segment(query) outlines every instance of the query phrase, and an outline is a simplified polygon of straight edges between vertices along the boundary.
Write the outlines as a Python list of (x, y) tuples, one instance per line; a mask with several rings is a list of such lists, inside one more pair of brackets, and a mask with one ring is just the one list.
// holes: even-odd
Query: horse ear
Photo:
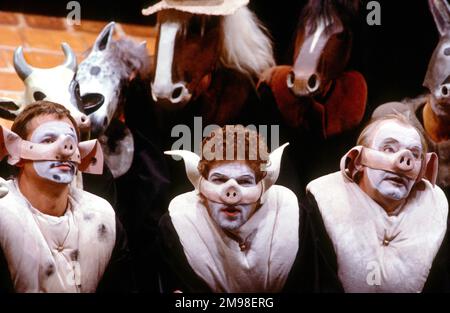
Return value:
[(14, 100), (10, 99), (2, 98), (0, 98), (0, 117), (9, 120), (15, 120), (16, 117), (18, 113), (19, 107)]
[(450, 7), (446, 0), (428, 0), (430, 9), (433, 15), (435, 23), (441, 36), (443, 36), (449, 31), (450, 27)]
[(115, 28), (115, 22), (111, 22), (105, 26), (98, 36), (94, 44), (94, 50), (101, 51), (102, 51), (108, 48)]

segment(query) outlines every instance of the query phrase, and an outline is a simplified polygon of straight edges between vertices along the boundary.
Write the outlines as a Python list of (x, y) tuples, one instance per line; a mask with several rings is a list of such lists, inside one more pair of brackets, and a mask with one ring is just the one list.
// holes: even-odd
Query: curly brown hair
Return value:
[(209, 172), (213, 165), (222, 162), (226, 162), (242, 160), (254, 171), (257, 183), (264, 178), (266, 174), (265, 168), (267, 167), (269, 158), (267, 146), (263, 138), (254, 130), (247, 128), (242, 125), (227, 125), (221, 128), (217, 128), (210, 133), (202, 142), (201, 147), (201, 159), (198, 166), (198, 170), (203, 177), (207, 179)]

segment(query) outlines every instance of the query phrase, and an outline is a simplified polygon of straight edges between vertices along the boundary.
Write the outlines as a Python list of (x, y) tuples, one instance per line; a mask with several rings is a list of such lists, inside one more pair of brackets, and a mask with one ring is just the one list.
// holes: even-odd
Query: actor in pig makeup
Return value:
[(79, 132), (75, 122), (66, 108), (61, 105), (46, 101), (40, 101), (26, 107), (16, 118), (11, 131), (5, 128), (0, 129), (1, 158), (8, 156), (8, 163), (18, 167), (18, 176), (5, 182), (8, 192), (0, 201), (0, 292), (68, 292), (127, 291), (133, 286), (129, 264), (125, 235), (110, 204), (106, 200), (82, 190), (71, 184), (78, 170), (94, 174), (101, 174), (103, 166), (103, 156), (100, 146), (96, 140), (78, 142)]
[(202, 158), (191, 152), (182, 150), (166, 152), (168, 154), (181, 156), (184, 160), (188, 177), (196, 190), (177, 196), (170, 202), (168, 213), (160, 220), (160, 246), (163, 260), (162, 283), (165, 292), (277, 292), (283, 290), (298, 252), (299, 212), (297, 198), (293, 192), (286, 188), (274, 184), (278, 177), (282, 153), (286, 145), (274, 150), (269, 156), (264, 140), (255, 132), (240, 125), (234, 126), (229, 125), (215, 130), (202, 143)]
[(302, 287), (298, 291), (333, 292), (414, 292), (449, 291), (447, 227), (448, 202), (443, 192), (435, 183), (438, 167), (436, 154), (427, 153), (426, 143), (420, 132), (401, 114), (391, 114), (371, 121), (361, 134), (357, 143), (341, 160), (341, 171), (321, 177), (309, 183), (307, 187), (307, 198), (301, 209), (302, 235), (299, 248), (302, 253), (296, 268), (300, 273)]

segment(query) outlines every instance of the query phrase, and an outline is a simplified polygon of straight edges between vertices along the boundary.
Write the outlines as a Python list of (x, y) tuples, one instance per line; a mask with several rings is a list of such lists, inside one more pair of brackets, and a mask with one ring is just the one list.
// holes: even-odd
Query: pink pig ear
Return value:
[(21, 144), (23, 140), (16, 134), (5, 127), (0, 125), (0, 160), (9, 155), (8, 163), (12, 165), (17, 164), (20, 160), (20, 154)]
[(438, 163), (439, 163), (437, 154), (433, 152), (426, 154), (425, 168), (423, 176), (425, 178), (431, 182), (434, 187), (435, 184), (437, 179), (438, 169)]
[(351, 181), (353, 181), (355, 175), (359, 170), (361, 166), (359, 161), (363, 147), (361, 146), (355, 146), (346, 153), (341, 159), (340, 164), (340, 168), (342, 173), (345, 177)]
[(82, 172), (93, 174), (97, 174), (99, 175), (103, 173), (103, 165), (104, 159), (103, 152), (101, 148), (100, 144), (95, 138), (94, 140), (84, 141), (79, 143), (78, 147), (80, 152), (81, 159), (81, 163), (77, 168)]

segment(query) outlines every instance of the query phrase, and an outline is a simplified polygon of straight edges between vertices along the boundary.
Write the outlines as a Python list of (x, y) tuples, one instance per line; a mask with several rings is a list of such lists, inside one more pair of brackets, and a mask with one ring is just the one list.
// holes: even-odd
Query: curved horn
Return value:
[(167, 155), (178, 156), (182, 158), (183, 158), (185, 165), (186, 173), (188, 178), (196, 190), (198, 189), (199, 184), (201, 177), (201, 175), (198, 170), (198, 164), (200, 160), (200, 157), (196, 154), (190, 151), (184, 150), (173, 150), (163, 152)]
[(13, 64), (14, 62), (14, 67), (18, 75), (21, 79), (23, 81), (32, 73), (33, 69), (26, 61), (23, 54), (23, 48), (24, 47), (21, 46), (17, 47), (14, 53)]
[(62, 49), (66, 58), (66, 59), (63, 65), (74, 72), (76, 72), (77, 68), (77, 62), (76, 55), (68, 44), (64, 42), (64, 43), (61, 44)]
[(267, 173), (263, 181), (264, 191), (265, 193), (277, 180), (280, 172), (281, 160), (284, 149), (289, 145), (289, 143), (285, 143), (285, 144), (279, 147), (272, 152), (269, 156), (269, 165), (266, 169)]

